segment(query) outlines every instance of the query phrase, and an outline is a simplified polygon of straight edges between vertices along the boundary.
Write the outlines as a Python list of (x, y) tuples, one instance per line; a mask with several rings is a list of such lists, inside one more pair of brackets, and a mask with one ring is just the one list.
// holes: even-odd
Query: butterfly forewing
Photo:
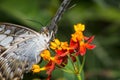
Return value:
[(17, 80), (22, 78), (23, 73), (30, 70), (33, 64), (35, 64), (39, 62), (41, 58), (40, 59), (40, 55), (39, 57), (40, 52), (48, 48), (48, 43), (51, 38), (51, 33), (50, 35), (48, 31), (47, 33), (45, 32), (39, 33), (25, 27), (8, 23), (0, 23), (0, 80), (12, 80), (16, 79)]
[(0, 45), (6, 47), (7, 49), (7, 47), (12, 45), (13, 44), (26, 39), (32, 37), (39, 35), (38, 34), (38, 33), (28, 28), (21, 26), (13, 24), (7, 23), (0, 23)]
[(0, 23), (0, 80), (18, 80), (22, 79), (23, 72), (30, 71), (30, 70), (33, 64), (35, 64), (39, 62), (41, 58), (39, 55), (42, 51), (48, 48), (49, 44), (49, 42), (54, 35), (57, 30), (57, 23), (60, 19), (62, 15), (66, 9), (71, 0), (63, 0), (63, 1), (55, 16), (53, 18), (50, 24), (45, 27), (41, 29), (41, 33), (39, 33), (35, 31), (25, 27), (8, 23)]

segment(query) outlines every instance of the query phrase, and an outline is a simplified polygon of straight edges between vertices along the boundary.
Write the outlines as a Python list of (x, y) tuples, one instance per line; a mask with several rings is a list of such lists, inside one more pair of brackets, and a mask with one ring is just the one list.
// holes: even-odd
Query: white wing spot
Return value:
[(6, 25), (0, 25), (0, 31), (4, 30), (5, 26)]
[(1, 42), (4, 38), (8, 37), (6, 35), (2, 34), (0, 34), (0, 40)]
[(7, 30), (3, 33), (6, 34), (10, 34), (11, 30)]
[(8, 45), (13, 41), (13, 37), (9, 36), (7, 37), (0, 42), (0, 45), (4, 46), (4, 47)]

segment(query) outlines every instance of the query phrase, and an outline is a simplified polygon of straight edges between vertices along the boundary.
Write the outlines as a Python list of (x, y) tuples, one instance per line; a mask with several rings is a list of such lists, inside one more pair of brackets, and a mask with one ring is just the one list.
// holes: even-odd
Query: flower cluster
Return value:
[(71, 36), (71, 38), (69, 44), (67, 43), (69, 42), (62, 42), (57, 39), (55, 39), (51, 42), (50, 43), (50, 48), (55, 52), (54, 56), (51, 56), (51, 54), (49, 50), (44, 50), (40, 55), (43, 59), (44, 60), (48, 62), (45, 66), (41, 68), (39, 65), (33, 65), (32, 70), (35, 73), (37, 73), (41, 71), (46, 70), (46, 72), (48, 75), (48, 76), (47, 80), (50, 80), (51, 74), (53, 70), (57, 67), (61, 68), (66, 66), (66, 65), (68, 62), (68, 58), (71, 58), (72, 62), (76, 62), (76, 56), (80, 55), (83, 56), (86, 54), (86, 49), (93, 49), (96, 47), (94, 46), (96, 45), (92, 44), (91, 43), (94, 38), (94, 36), (88, 37), (87, 37), (83, 35), (83, 31), (85, 30), (85, 26), (82, 24), (76, 24), (78, 25), (74, 25), (74, 29), (75, 31)]
[(94, 44), (90, 44), (94, 38), (94, 36), (88, 37), (87, 37), (83, 35), (83, 31), (85, 30), (85, 26), (82, 24), (76, 24), (78, 25), (74, 25), (74, 28), (75, 32), (76, 33), (72, 34), (72, 37), (70, 41), (70, 47), (71, 47), (76, 50), (76, 54), (78, 55), (79, 53), (81, 56), (85, 55), (86, 51), (86, 49), (94, 49), (95, 47), (95, 45)]

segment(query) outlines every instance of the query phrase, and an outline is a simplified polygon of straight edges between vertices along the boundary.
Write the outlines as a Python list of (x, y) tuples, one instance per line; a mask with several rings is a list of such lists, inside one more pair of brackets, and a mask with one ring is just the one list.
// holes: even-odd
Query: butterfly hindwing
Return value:
[(39, 57), (40, 52), (46, 49), (47, 49), (49, 40), (51, 39), (51, 33), (50, 35), (48, 31), (47, 33), (45, 32), (39, 33), (32, 30), (24, 27), (22, 26), (12, 24), (8, 23), (0, 23), (0, 80), (18, 80), (22, 78), (23, 73), (30, 70), (33, 64), (35, 64), (39, 62), (41, 58), (40, 59), (40, 55)]

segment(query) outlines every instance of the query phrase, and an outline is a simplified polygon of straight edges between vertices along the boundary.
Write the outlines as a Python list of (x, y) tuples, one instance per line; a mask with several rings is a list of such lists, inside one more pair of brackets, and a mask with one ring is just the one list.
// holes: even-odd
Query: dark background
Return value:
[[(59, 27), (57, 35), (56, 35), (60, 40), (65, 41), (70, 39), (70, 34), (73, 33), (73, 25), (79, 23), (83, 23), (86, 25), (86, 29), (85, 33), (87, 36), (94, 35), (95, 35), (95, 38), (94, 43), (98, 46), (92, 51), (88, 51), (86, 57), (86, 61), (84, 69), (85, 73), (85, 80), (120, 80), (120, 0), (72, 0), (68, 10), (65, 13), (61, 20), (58, 24)], [(25, 26), (33, 29), (37, 31), (39, 31), (41, 26), (43, 25), (40, 25), (41, 22), (44, 26), (48, 24), (53, 16), (55, 15), (55, 13), (59, 6), (62, 1), (63, 0), (0, 0), (0, 22), (8, 22)], [(53, 73), (53, 77), (52, 80), (73, 80), (75, 76), (68, 76), (67, 73), (64, 73), (58, 70)], [(41, 74), (40, 76), (36, 74), (32, 75), (32, 73), (30, 74), (26, 74), (24, 79), (27, 80), (31, 80), (34, 78), (39, 77), (44, 78), (44, 75)], [(65, 79), (66, 77), (67, 75), (67, 79)]]

